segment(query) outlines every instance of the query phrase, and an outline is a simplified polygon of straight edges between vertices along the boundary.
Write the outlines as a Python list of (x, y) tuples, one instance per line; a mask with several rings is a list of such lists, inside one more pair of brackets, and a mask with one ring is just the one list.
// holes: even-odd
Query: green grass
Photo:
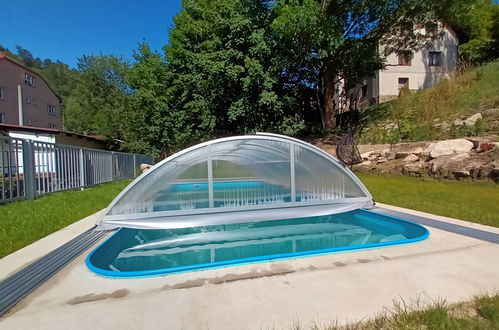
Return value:
[(391, 330), (427, 329), (456, 330), (481, 329), (499, 329), (499, 295), (481, 295), (476, 297), (471, 301), (455, 304), (449, 304), (444, 301), (437, 301), (425, 306), (420, 301), (410, 304), (403, 302), (395, 302), (394, 307), (386, 310), (375, 318), (344, 326), (328, 325), (323, 326), (313, 323), (308, 327), (304, 327), (299, 324), (294, 324), (293, 329), (297, 330), (301, 329), (322, 330), (348, 330), (352, 329), (361, 330), (376, 330), (380, 329)]
[(35, 200), (14, 202), (0, 206), (0, 258), (5, 256), (31, 243), (73, 223), (106, 207), (122, 189), (130, 183), (129, 179), (116, 182), (99, 185), (94, 187), (88, 188), (83, 191), (70, 191), (60, 192), (45, 196)]
[(412, 209), (439, 215), (451, 217), (463, 220), (492, 226), (499, 227), (499, 185), (488, 181), (467, 181), (433, 180), (399, 176), (382, 176), (358, 174), (361, 180), (374, 197), (375, 201), (388, 204)]

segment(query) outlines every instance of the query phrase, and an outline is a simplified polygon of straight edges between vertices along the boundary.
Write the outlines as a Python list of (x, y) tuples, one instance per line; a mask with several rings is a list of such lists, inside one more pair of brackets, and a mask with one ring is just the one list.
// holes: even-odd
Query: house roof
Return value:
[(41, 78), (46, 84), (53, 93), (59, 100), (60, 103), (62, 103), (62, 99), (53, 89), (44, 77), (38, 72), (37, 72), (22, 64), (2, 53), (0, 51), (0, 60), (6, 60), (24, 69), (24, 70), (29, 72)]
[(62, 131), (57, 129), (43, 128), (41, 127), (23, 126), (11, 124), (0, 123), (0, 132), (8, 132), (12, 131), (33, 133), (36, 134), (64, 134), (67, 136), (75, 136), (79, 138), (83, 138), (92, 141), (101, 142), (105, 142), (106, 138), (102, 136), (89, 136), (70, 132)]

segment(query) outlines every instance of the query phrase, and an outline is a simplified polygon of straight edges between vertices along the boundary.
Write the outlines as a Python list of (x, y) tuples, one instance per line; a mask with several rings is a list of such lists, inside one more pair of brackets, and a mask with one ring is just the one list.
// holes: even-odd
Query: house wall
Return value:
[[(398, 56), (395, 54), (390, 54), (387, 58), (387, 64), (386, 69), (379, 71), (379, 101), (382, 102), (391, 98), (396, 97), (399, 93), (399, 78), (409, 78), (409, 89), (413, 90), (431, 87), (441, 79), (450, 76), (456, 71), (458, 54), (458, 39), (454, 33), (449, 29), (445, 29), (443, 37), (432, 42), (432, 45), (421, 50), (413, 52), (410, 66), (398, 65)], [(438, 51), (442, 53), (441, 62), (442, 66), (429, 66), (429, 53), (433, 51)]]
[[(4, 91), (4, 99), (0, 100), (0, 113), (4, 113), (4, 122), (8, 124), (60, 129), (60, 101), (41, 76), (23, 67), (0, 55), (0, 88), (3, 87)], [(19, 113), (19, 97), (18, 88), (19, 84), (21, 87), (23, 122), (20, 122)], [(34, 86), (30, 86), (25, 83), (25, 74), (27, 73), (36, 78)], [(55, 115), (48, 114), (48, 105), (55, 106)]]

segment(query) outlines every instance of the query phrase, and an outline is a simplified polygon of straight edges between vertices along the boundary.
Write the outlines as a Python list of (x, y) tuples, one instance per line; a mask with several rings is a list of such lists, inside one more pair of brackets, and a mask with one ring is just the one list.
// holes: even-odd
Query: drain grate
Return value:
[(370, 210), (384, 214), (397, 217), (408, 220), (427, 226), (450, 232), (466, 236), (485, 241), (497, 244), (499, 244), (499, 234), (487, 231), (472, 228), (441, 221), (419, 216), (396, 211), (377, 207)]
[(107, 231), (95, 231), (93, 228), (88, 230), (22, 269), (11, 276), (0, 282), (0, 316), (7, 312), (8, 310), (54, 275), (67, 264), (78, 256), (107, 234)]

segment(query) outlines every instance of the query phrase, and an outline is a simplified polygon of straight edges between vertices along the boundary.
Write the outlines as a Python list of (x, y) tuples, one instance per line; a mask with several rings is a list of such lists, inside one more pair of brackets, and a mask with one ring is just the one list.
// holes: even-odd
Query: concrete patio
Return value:
[[(418, 297), (425, 301), (444, 298), (450, 303), (468, 299), (479, 293), (496, 292), (499, 288), (499, 245), (429, 227), (430, 237), (422, 242), (407, 245), (256, 264), (140, 279), (110, 279), (97, 276), (86, 268), (84, 261), (90, 250), (76, 259), (11, 310), (0, 318), (0, 329), (121, 329), (125, 328), (140, 329), (287, 329), (298, 322), (305, 327), (311, 323), (321, 324), (346, 323), (372, 316), (393, 304), (393, 299), (409, 301)], [(94, 215), (0, 260), (0, 280), (91, 226), (95, 219)], [(379, 205), (386, 208), (499, 234), (499, 229), (395, 207)]]

